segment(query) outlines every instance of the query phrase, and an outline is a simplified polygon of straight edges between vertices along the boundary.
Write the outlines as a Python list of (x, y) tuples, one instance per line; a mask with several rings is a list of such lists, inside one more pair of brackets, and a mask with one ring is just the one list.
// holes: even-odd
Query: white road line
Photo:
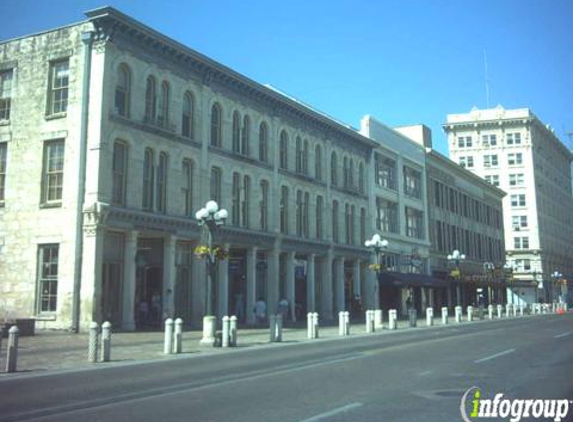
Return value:
[(515, 349), (510, 349), (505, 351), (489, 356), (485, 357), (481, 359), (474, 361), (474, 363), (479, 363), (484, 362), (489, 360), (494, 359), (501, 356), (515, 352)]
[(564, 333), (554, 336), (555, 339), (560, 338), (565, 337), (569, 335), (573, 334), (573, 331)]
[(419, 375), (420, 376), (425, 376), (430, 375), (433, 371), (428, 370), (428, 371), (421, 372)]
[(322, 420), (338, 414), (347, 412), (353, 409), (363, 406), (363, 403), (354, 403), (338, 408), (332, 410), (312, 417), (299, 422), (313, 422)]

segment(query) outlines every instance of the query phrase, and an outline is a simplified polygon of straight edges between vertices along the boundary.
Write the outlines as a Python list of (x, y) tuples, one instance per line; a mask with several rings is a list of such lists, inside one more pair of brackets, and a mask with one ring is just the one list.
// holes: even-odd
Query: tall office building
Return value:
[(458, 114), (449, 114), (443, 128), (447, 134), (450, 157), (456, 162), (508, 193), (503, 202), (506, 252), (506, 265), (513, 270), (512, 280), (508, 287), (508, 302), (524, 301), (528, 303), (539, 301), (570, 300), (564, 280), (573, 277), (573, 228), (571, 172), (572, 154), (559, 140), (550, 126), (545, 124), (528, 108), (507, 110), (499, 106), (493, 109), (479, 110), (475, 108), (468, 113)]

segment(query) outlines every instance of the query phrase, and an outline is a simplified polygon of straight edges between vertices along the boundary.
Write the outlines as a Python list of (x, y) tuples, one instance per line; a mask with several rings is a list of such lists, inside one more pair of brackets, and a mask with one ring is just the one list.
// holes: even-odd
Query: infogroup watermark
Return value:
[(480, 388), (475, 386), (468, 389), (463, 395), (461, 400), (460, 409), (462, 419), (466, 422), (475, 422), (483, 419), (494, 418), (509, 419), (510, 422), (518, 422), (523, 418), (532, 418), (546, 420), (552, 420), (555, 422), (561, 422), (568, 414), (570, 407), (573, 407), (573, 401), (566, 399), (512, 399), (504, 398), (504, 393), (496, 393), (490, 398), (484, 398)]

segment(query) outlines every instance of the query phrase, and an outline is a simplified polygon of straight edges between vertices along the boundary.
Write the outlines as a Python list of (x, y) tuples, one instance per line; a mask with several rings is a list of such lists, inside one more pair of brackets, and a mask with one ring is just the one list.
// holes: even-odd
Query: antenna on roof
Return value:
[(485, 79), (486, 102), (486, 108), (490, 109), (489, 108), (489, 85), (488, 72), (487, 57), (486, 50), (483, 51), (484, 57)]

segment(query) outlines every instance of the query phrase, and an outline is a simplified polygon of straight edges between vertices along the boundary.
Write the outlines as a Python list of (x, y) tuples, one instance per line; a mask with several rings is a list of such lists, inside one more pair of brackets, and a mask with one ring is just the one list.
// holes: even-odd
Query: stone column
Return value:
[(175, 278), (175, 260), (176, 236), (171, 235), (166, 238), (164, 242), (163, 280), (162, 305), (162, 318), (174, 317), (174, 300)]
[(329, 250), (326, 256), (323, 260), (323, 269), (321, 279), (321, 305), (322, 317), (326, 320), (333, 320), (333, 304), (332, 285), (333, 287), (332, 278), (332, 265), (333, 259), (332, 252), (333, 251)]
[[(296, 302), (295, 291), (295, 271), (294, 273), (295, 265), (294, 261), (295, 259), (295, 252), (288, 252), (285, 257), (286, 281), (285, 287), (286, 293), (286, 298), (289, 303), (289, 311), (291, 320), (295, 322), (295, 306)], [(279, 300), (283, 300), (280, 297)]]
[(306, 276), (307, 290), (307, 312), (315, 312), (315, 255), (310, 253), (307, 257), (307, 272)]
[(247, 279), (246, 304), (245, 312), (246, 314), (246, 320), (248, 324), (255, 324), (255, 317), (253, 311), (257, 298), (256, 295), (257, 280), (256, 277), (257, 273), (256, 269), (257, 257), (257, 247), (250, 247), (247, 251)]
[(82, 282), (80, 296), (82, 304), (80, 314), (80, 329), (86, 332), (91, 322), (95, 321), (102, 324), (102, 310), (101, 306), (102, 294), (102, 270), (103, 254), (104, 230), (95, 225), (84, 226), (83, 256), (82, 265)]
[[(220, 317), (228, 315), (228, 304), (229, 300), (228, 293), (228, 271), (229, 259), (222, 259), (216, 261), (217, 269), (217, 281), (218, 285), (217, 304), (217, 316)], [(228, 251), (230, 246), (229, 244), (225, 244), (224, 249)]]
[(135, 313), (137, 305), (135, 301), (136, 284), (137, 270), (135, 261), (137, 250), (138, 231), (131, 231), (126, 235), (124, 258), (124, 269), (123, 292), (122, 319), (122, 329), (129, 331), (133, 331), (135, 328)]
[(352, 291), (354, 296), (361, 296), (361, 261), (357, 259), (353, 261), (353, 287)]
[(336, 290), (335, 288), (336, 308), (336, 313), (345, 311), (345, 296), (344, 263), (344, 259), (345, 258), (341, 257), (336, 260), (335, 268), (336, 268), (335, 282)]
[(279, 254), (277, 250), (273, 250), (268, 252), (267, 261), (267, 314), (276, 314), (279, 297)]

